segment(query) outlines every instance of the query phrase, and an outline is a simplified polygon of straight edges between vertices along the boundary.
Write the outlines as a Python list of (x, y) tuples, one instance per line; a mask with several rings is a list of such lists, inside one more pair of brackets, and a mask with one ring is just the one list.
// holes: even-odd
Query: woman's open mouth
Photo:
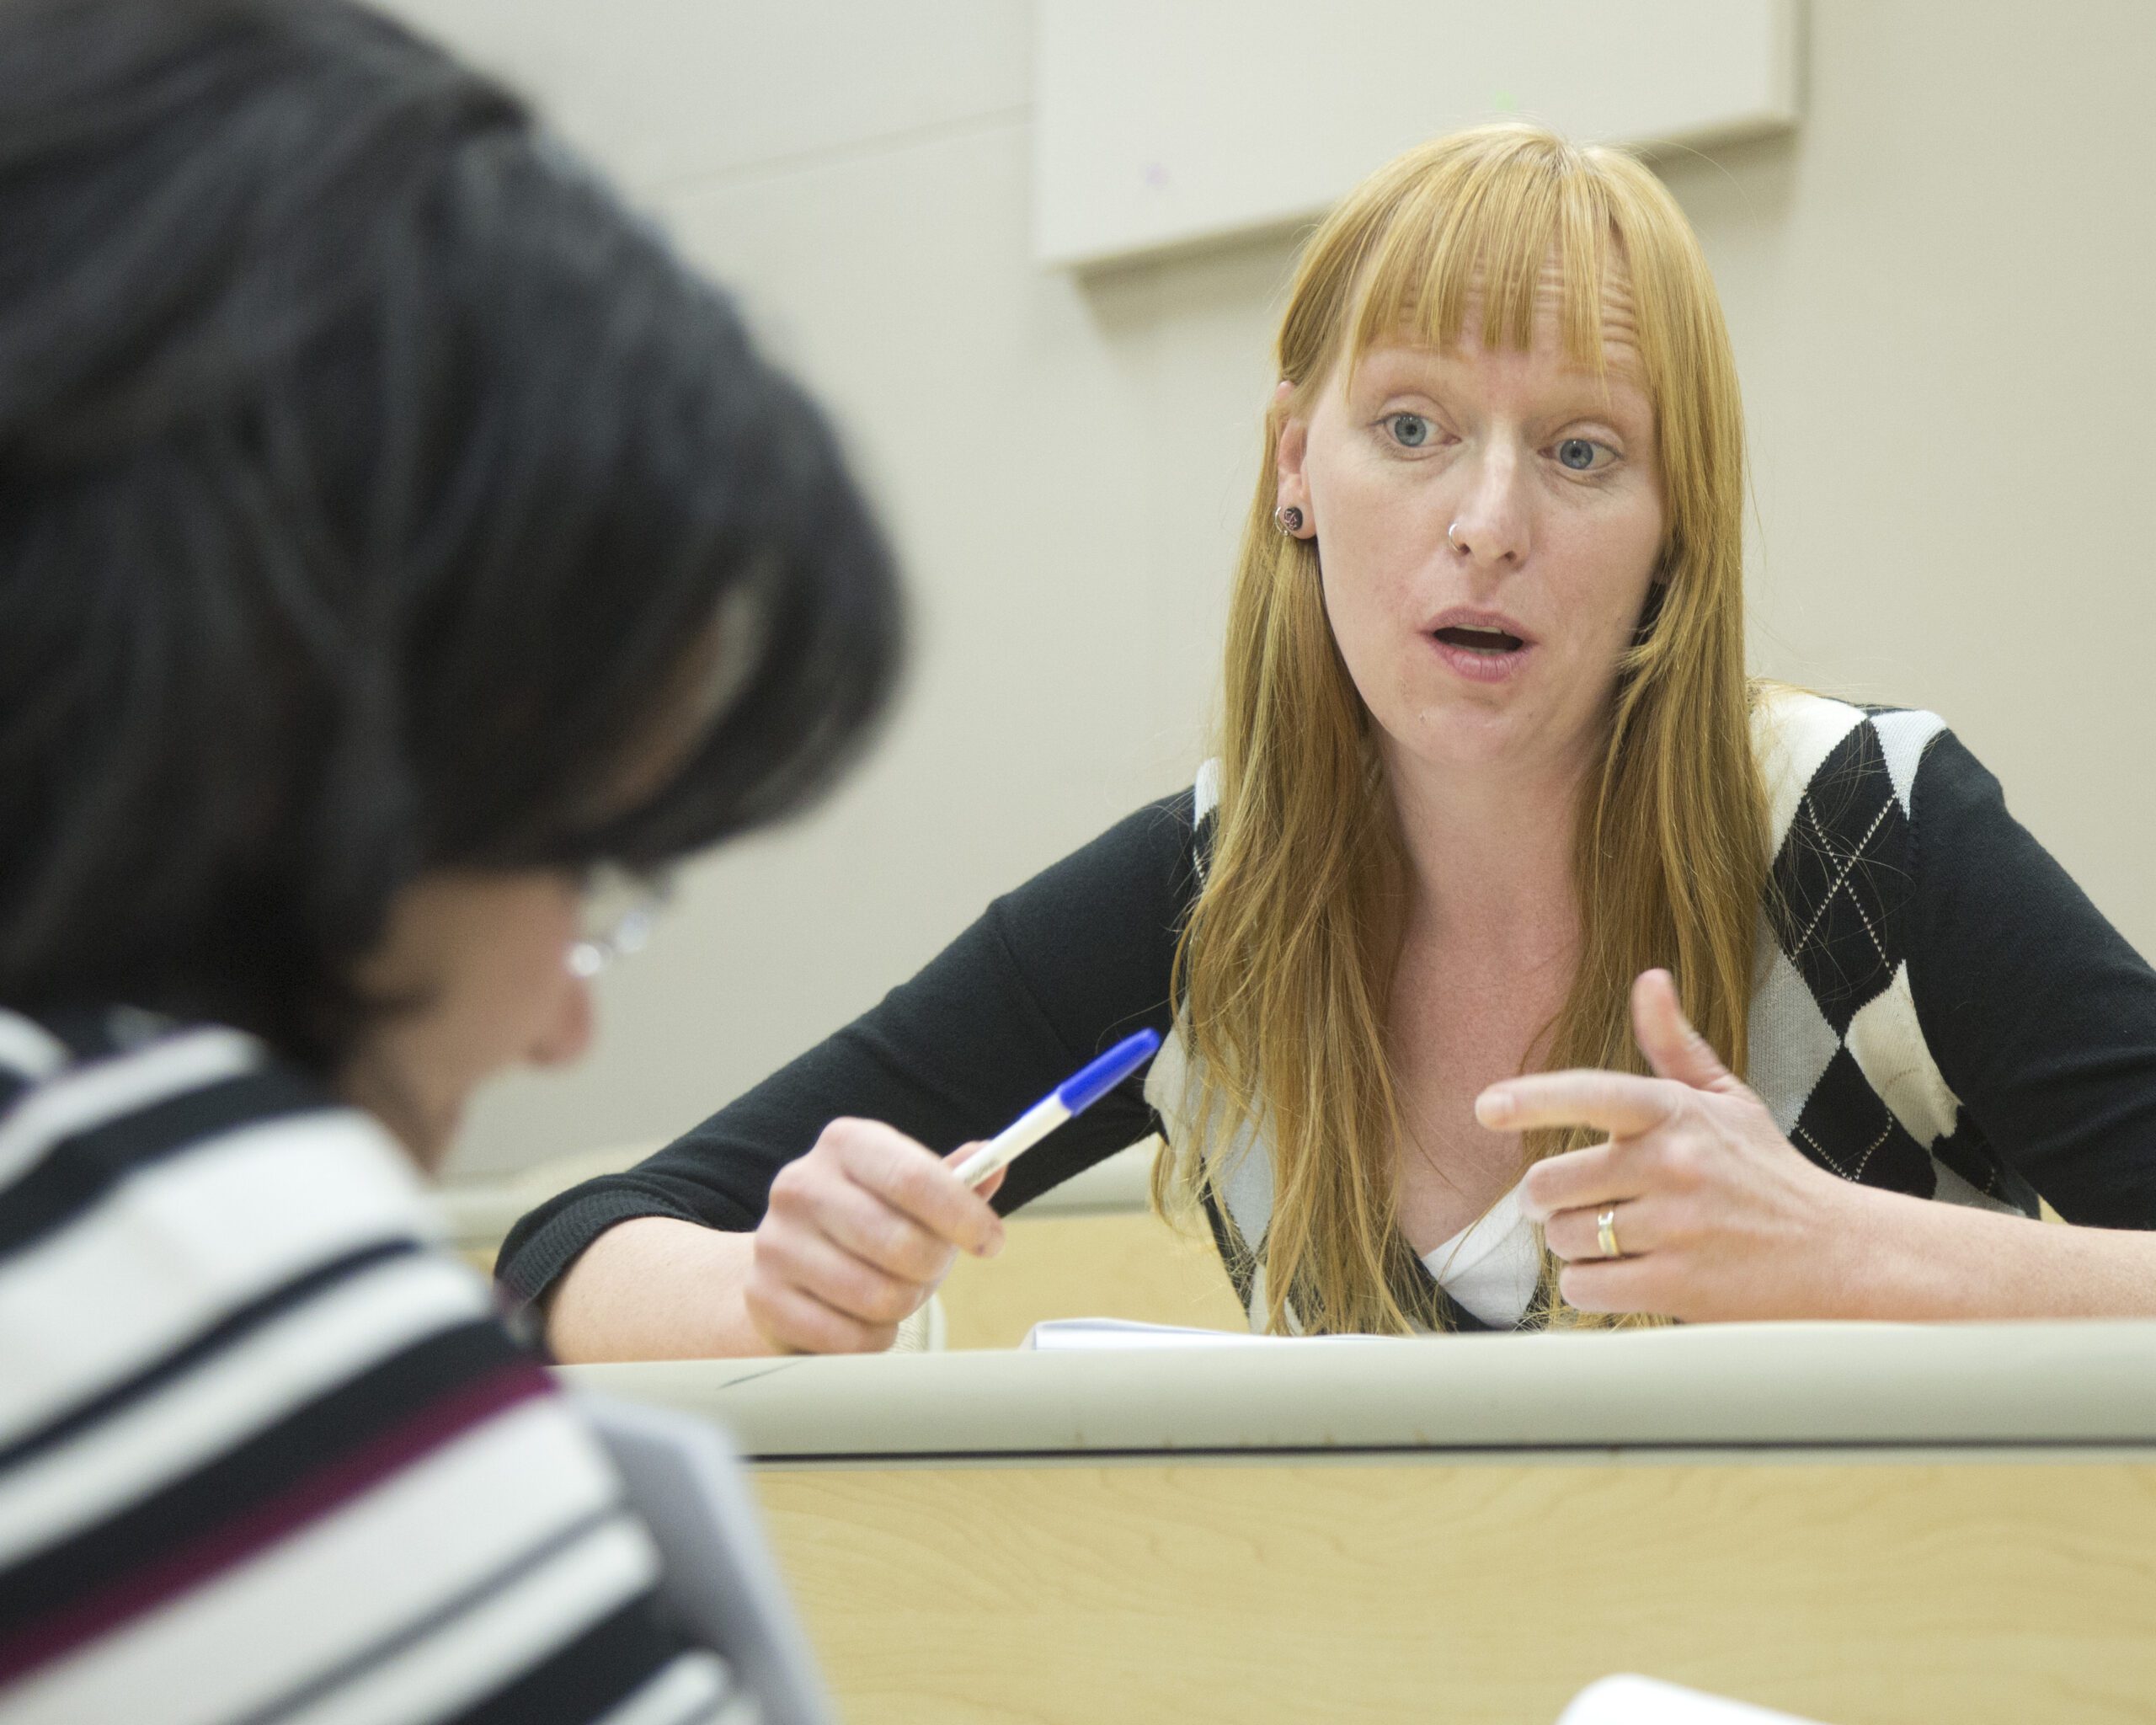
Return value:
[(1453, 626), (1434, 631), (1434, 638), (1445, 644), (1478, 653), (1497, 654), (1517, 653), (1526, 644), (1521, 638), (1494, 627)]
[(1506, 628), (1504, 622), (1486, 617), (1462, 621), (1455, 612), (1454, 619), (1430, 630), (1428, 636), (1441, 660), (1456, 674), (1470, 681), (1484, 683), (1502, 682), (1517, 675), (1531, 654), (1534, 642)]

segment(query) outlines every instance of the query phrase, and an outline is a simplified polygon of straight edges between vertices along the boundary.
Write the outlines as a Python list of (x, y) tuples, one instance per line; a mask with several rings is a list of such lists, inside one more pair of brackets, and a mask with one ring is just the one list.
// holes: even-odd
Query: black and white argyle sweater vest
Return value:
[[(1944, 1078), (1923, 1034), (1910, 985), (1905, 930), (1919, 879), (1915, 868), (1913, 793), (1924, 753), (1946, 727), (1930, 712), (1860, 707), (1793, 690), (1764, 687), (1753, 713), (1753, 740), (1768, 796), (1774, 862), (1759, 921), (1747, 1078), (1790, 1141), (1822, 1167), (1853, 1181), (1920, 1196), (2036, 1215), (2037, 1194), (1999, 1158)], [(1274, 1201), (1272, 1161), (1261, 1135), (1201, 1138), (1217, 1175), (1207, 1206), (1217, 1242), (1255, 1327), (1263, 1325), (1267, 1304), (1262, 1252)], [(1179, 1031), (1171, 1033), (1148, 1076), (1146, 1097), (1176, 1137), (1196, 1124), (1182, 1118), (1187, 1060)], [(1403, 1242), (1396, 1290), (1410, 1311), (1426, 1311), (1438, 1327), (1481, 1327), (1447, 1300)], [(1195, 804), (1201, 877), (1218, 793), (1217, 768), (1209, 761), (1198, 776)]]

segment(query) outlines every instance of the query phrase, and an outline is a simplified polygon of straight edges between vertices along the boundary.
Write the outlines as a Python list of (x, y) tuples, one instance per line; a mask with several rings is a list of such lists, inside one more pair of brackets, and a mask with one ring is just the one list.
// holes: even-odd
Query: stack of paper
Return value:
[(1054, 1351), (1168, 1348), (1214, 1346), (1268, 1346), (1362, 1342), (1380, 1338), (1358, 1336), (1285, 1337), (1153, 1324), (1107, 1318), (1076, 1318), (1044, 1321), (1033, 1326), (1022, 1346), (1025, 1348)]

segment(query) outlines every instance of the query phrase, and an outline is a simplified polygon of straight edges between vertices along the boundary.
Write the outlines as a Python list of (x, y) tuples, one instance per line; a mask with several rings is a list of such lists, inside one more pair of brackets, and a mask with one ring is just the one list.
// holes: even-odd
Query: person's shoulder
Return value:
[[(214, 1023), (186, 1023), (128, 1007), (34, 1016), (0, 1009), (0, 1129), (9, 1151), (0, 1164), (0, 1211), (18, 1247), (91, 1219), (103, 1206), (126, 1204), (136, 1228), (155, 1220), (177, 1229), (258, 1231), (268, 1217), (339, 1214), (356, 1204), (377, 1222), (421, 1233), (434, 1232), (433, 1212), (416, 1170), (380, 1124), (245, 1033)], [(168, 1205), (168, 1190), (200, 1188), (200, 1197)]]
[(1190, 794), (1190, 817), (1193, 826), (1201, 827), (1212, 820), (1219, 805), (1222, 764), (1218, 757), (1209, 757), (1198, 769)]
[(1208, 757), (1198, 766), (1189, 787), (1156, 801), (1140, 812), (1152, 822), (1149, 841), (1160, 863), (1167, 868), (1182, 895), (1194, 894), (1203, 884), (1217, 831), (1222, 783), (1222, 765), (1219, 757)]
[(1753, 736), (1776, 846), (1786, 836), (1803, 805), (1844, 813), (1891, 800), (1904, 820), (1911, 815), (1919, 773), (1941, 740), (1953, 736), (1942, 716), (1927, 709), (1848, 702), (1790, 686), (1762, 681), (1753, 688)]
[[(433, 1258), (440, 1231), (415, 1171), (379, 1124), (279, 1060), (255, 1038), (217, 1025), (179, 1023), (124, 1011), (42, 1017), (0, 1012), (0, 1308), (42, 1312), (36, 1336), (9, 1335), (9, 1356), (20, 1368), (0, 1375), (0, 1407), (24, 1423), (125, 1378), (198, 1337), (334, 1299), (350, 1284), (384, 1285)], [(425, 1303), (446, 1323), (490, 1318), (487, 1290), (476, 1276), (446, 1258), (422, 1274)]]
[[(257, 1037), (215, 1023), (188, 1023), (130, 1007), (28, 1012), (0, 1008), (0, 1129), (12, 1151), (0, 1163), (0, 1202), (19, 1210), (43, 1171), (62, 1161), (95, 1178), (75, 1182), (75, 1195), (88, 1201), (107, 1196), (138, 1172), (231, 1130), (336, 1107), (325, 1090), (282, 1064)], [(57, 1213), (45, 1218), (49, 1226), (66, 1220)]]
[[(11, 1090), (0, 1114), (0, 1423), (13, 1440), (0, 1470), (0, 1514), (40, 1534), (0, 1567), (61, 1653), (95, 1644), (129, 1657), (72, 1660), (49, 1674), (68, 1717), (130, 1717), (82, 1673), (163, 1671), (152, 1610), (196, 1584), (255, 1602), (190, 1652), (220, 1715), (253, 1712), (263, 1683), (331, 1681), (392, 1621), (436, 1622), (430, 1671), (542, 1670), (570, 1652), (557, 1608), (520, 1604), (522, 1579), (460, 1618), (477, 1573), (521, 1549), (534, 1586), (580, 1592), (595, 1621), (650, 1584), (657, 1562), (646, 1535), (622, 1509), (613, 1467), (542, 1368), (503, 1328), (483, 1279), (442, 1250), (417, 1172), (381, 1127), (240, 1032), (123, 1012), (38, 1017), (0, 1011), (0, 1063)], [(217, 1554), (207, 1573), (167, 1562), (182, 1535)], [(602, 1586), (576, 1569), (603, 1545), (616, 1573)], [(116, 1616), (79, 1609), (116, 1595), (138, 1602)], [(67, 1455), (96, 1455), (94, 1468), (45, 1465)], [(274, 1670), (249, 1653), (275, 1638)]]
[(1141, 837), (1154, 848), (1174, 847), (1187, 850), (1209, 830), (1220, 801), (1221, 764), (1217, 757), (1209, 757), (1199, 765), (1190, 784), (1140, 805), (1113, 830)]
[(1070, 873), (1097, 878), (1107, 873), (1129, 879), (1169, 880), (1187, 874), (1203, 860), (1219, 798), (1219, 766), (1210, 759), (1200, 766), (1191, 785), (1139, 805), (1049, 871), (1043, 879)]
[(1177, 935), (1202, 886), (1211, 827), (1209, 776), (1202, 771), (1194, 784), (1140, 805), (1082, 846), (998, 899), (990, 910), (1005, 940), (1030, 970), (1046, 964), (1060, 974), (1080, 959), (1089, 970), (1124, 976), (1140, 993), (1155, 992), (1171, 963)]

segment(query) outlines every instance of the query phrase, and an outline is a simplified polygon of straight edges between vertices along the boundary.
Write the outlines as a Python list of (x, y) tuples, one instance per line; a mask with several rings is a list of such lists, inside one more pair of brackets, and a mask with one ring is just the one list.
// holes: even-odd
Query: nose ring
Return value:
[(1449, 526), (1446, 536), (1448, 545), (1455, 551), (1464, 551), (1466, 547), (1460, 542), (1458, 536), (1459, 521), (1455, 521)]

